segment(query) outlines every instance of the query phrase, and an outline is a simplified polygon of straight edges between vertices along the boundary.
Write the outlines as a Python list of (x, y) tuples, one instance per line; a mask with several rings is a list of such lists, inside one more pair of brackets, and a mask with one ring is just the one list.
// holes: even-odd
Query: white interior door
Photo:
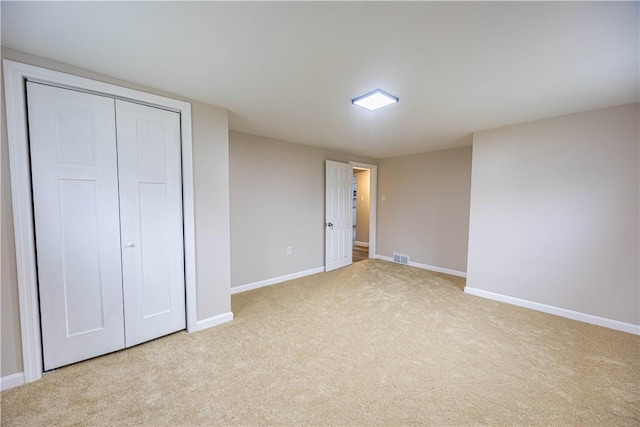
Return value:
[(44, 362), (44, 369), (48, 370), (123, 348), (124, 340), (122, 285), (121, 273), (118, 187), (114, 99), (28, 82), (27, 87), (33, 193)]
[(326, 160), (326, 199), (325, 232), (325, 271), (329, 271), (352, 264), (352, 232), (353, 228), (352, 221), (352, 165)]
[(130, 346), (180, 330), (185, 328), (185, 304), (181, 172), (180, 117), (177, 113), (124, 101), (116, 100), (121, 217), (122, 253), (126, 345)]

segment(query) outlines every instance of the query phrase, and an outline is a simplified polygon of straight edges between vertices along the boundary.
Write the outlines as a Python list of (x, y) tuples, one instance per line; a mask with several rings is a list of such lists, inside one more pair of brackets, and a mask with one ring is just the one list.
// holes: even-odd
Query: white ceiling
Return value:
[[(639, 2), (492, 3), (488, 2), (285, 2), (281, 3), (215, 2), (68, 2), (2, 2), (2, 45), (230, 109), (230, 129), (319, 147), (327, 147), (378, 158), (470, 145), (473, 131), (604, 107), (639, 101)], [(401, 98), (399, 103), (373, 112), (351, 105), (350, 99), (379, 87)]]

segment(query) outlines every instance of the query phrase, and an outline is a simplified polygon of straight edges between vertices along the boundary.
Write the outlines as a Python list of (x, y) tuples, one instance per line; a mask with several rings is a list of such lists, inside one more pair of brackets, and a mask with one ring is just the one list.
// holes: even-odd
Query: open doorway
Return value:
[(355, 263), (369, 258), (369, 224), (370, 202), (370, 170), (358, 167), (353, 167), (353, 209), (352, 216), (353, 220), (352, 243), (352, 259)]
[[(347, 164), (326, 159), (325, 195), (325, 271), (331, 271), (352, 264), (353, 260), (353, 243), (358, 240), (364, 247), (364, 255), (368, 258), (376, 257), (376, 230), (377, 166), (363, 163), (351, 162)], [(368, 171), (369, 179), (362, 179), (362, 183), (368, 183), (368, 192), (361, 190), (361, 198), (357, 199), (357, 180), (354, 195), (353, 178), (354, 169)], [(355, 238), (353, 234), (354, 230), (353, 226), (359, 222), (363, 225), (368, 225), (368, 233), (365, 227), (364, 237), (359, 237), (357, 227)], [(357, 205), (364, 202), (368, 203), (369, 211), (361, 212), (358, 219)], [(354, 213), (353, 208), (355, 202), (356, 223), (353, 223)], [(365, 193), (369, 197), (364, 197)]]
[(353, 201), (352, 210), (353, 227), (352, 234), (352, 261), (355, 262), (361, 261), (369, 258), (370, 250), (370, 229), (376, 225), (371, 223), (371, 190), (372, 174), (370, 168), (353, 165)]

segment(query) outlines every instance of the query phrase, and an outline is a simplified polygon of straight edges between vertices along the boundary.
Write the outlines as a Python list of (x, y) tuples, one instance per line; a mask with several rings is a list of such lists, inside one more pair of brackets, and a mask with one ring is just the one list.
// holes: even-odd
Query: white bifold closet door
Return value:
[(181, 176), (180, 122), (178, 113), (117, 100), (116, 105), (121, 224), (122, 260), (126, 345), (131, 346), (185, 328), (185, 300)]
[(97, 95), (28, 82), (27, 87), (31, 162), (44, 367), (48, 370), (120, 349), (185, 328), (179, 114)]

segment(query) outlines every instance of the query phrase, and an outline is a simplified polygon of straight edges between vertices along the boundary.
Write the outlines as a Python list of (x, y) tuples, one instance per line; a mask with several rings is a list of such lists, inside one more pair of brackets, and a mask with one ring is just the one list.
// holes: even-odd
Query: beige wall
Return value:
[(201, 320), (231, 311), (230, 300), (230, 221), (229, 198), (229, 151), (228, 110), (207, 104), (192, 101), (194, 190), (196, 256), (197, 304), (197, 319)]
[[(231, 286), (238, 286), (324, 266), (325, 172), (325, 159), (343, 162), (356, 161), (375, 164), (371, 159), (317, 148), (230, 131), (230, 189), (231, 211)], [(286, 256), (286, 246), (292, 246), (292, 255)]]
[(468, 274), (467, 286), (499, 294), (637, 325), (640, 324), (639, 175), (639, 104), (630, 104), (481, 132), (474, 134)]
[[(57, 62), (2, 47), (3, 58), (77, 75), (173, 98), (192, 102), (192, 118), (194, 169), (195, 215), (196, 240), (197, 312), (199, 320), (230, 311), (229, 227), (228, 166), (228, 122), (226, 109), (192, 101), (166, 93)], [(1, 195), (2, 223), (2, 248), (1, 301), (2, 323), (0, 331), (1, 353), (0, 375), (5, 376), (22, 371), (19, 312), (17, 297), (17, 286), (11, 198), (10, 191), (10, 173), (8, 169), (6, 119), (4, 112), (1, 116), (2, 124), (2, 191)]]
[[(17, 281), (17, 275), (15, 257), (15, 243), (13, 229), (13, 218), (11, 201), (10, 170), (9, 166), (8, 147), (6, 140), (7, 133), (5, 116), (3, 112), (1, 120), (2, 141), (1, 146), (1, 179), (0, 202), (1, 233), (0, 298), (0, 352), (0, 369), (1, 377), (22, 371), (22, 354), (20, 324), (18, 304)], [(0, 79), (2, 83), (2, 94), (4, 94), (4, 78), (0, 71)], [(5, 103), (4, 96), (2, 96), (2, 111), (5, 112)]]
[(411, 261), (437, 267), (465, 272), (467, 260), (468, 225), (471, 176), (471, 147), (458, 148), (379, 160), (377, 235), (377, 254), (391, 257), (394, 252), (409, 255)]
[(357, 192), (356, 215), (356, 241), (364, 243), (369, 243), (370, 200), (370, 170), (354, 170), (354, 175), (357, 179)]

